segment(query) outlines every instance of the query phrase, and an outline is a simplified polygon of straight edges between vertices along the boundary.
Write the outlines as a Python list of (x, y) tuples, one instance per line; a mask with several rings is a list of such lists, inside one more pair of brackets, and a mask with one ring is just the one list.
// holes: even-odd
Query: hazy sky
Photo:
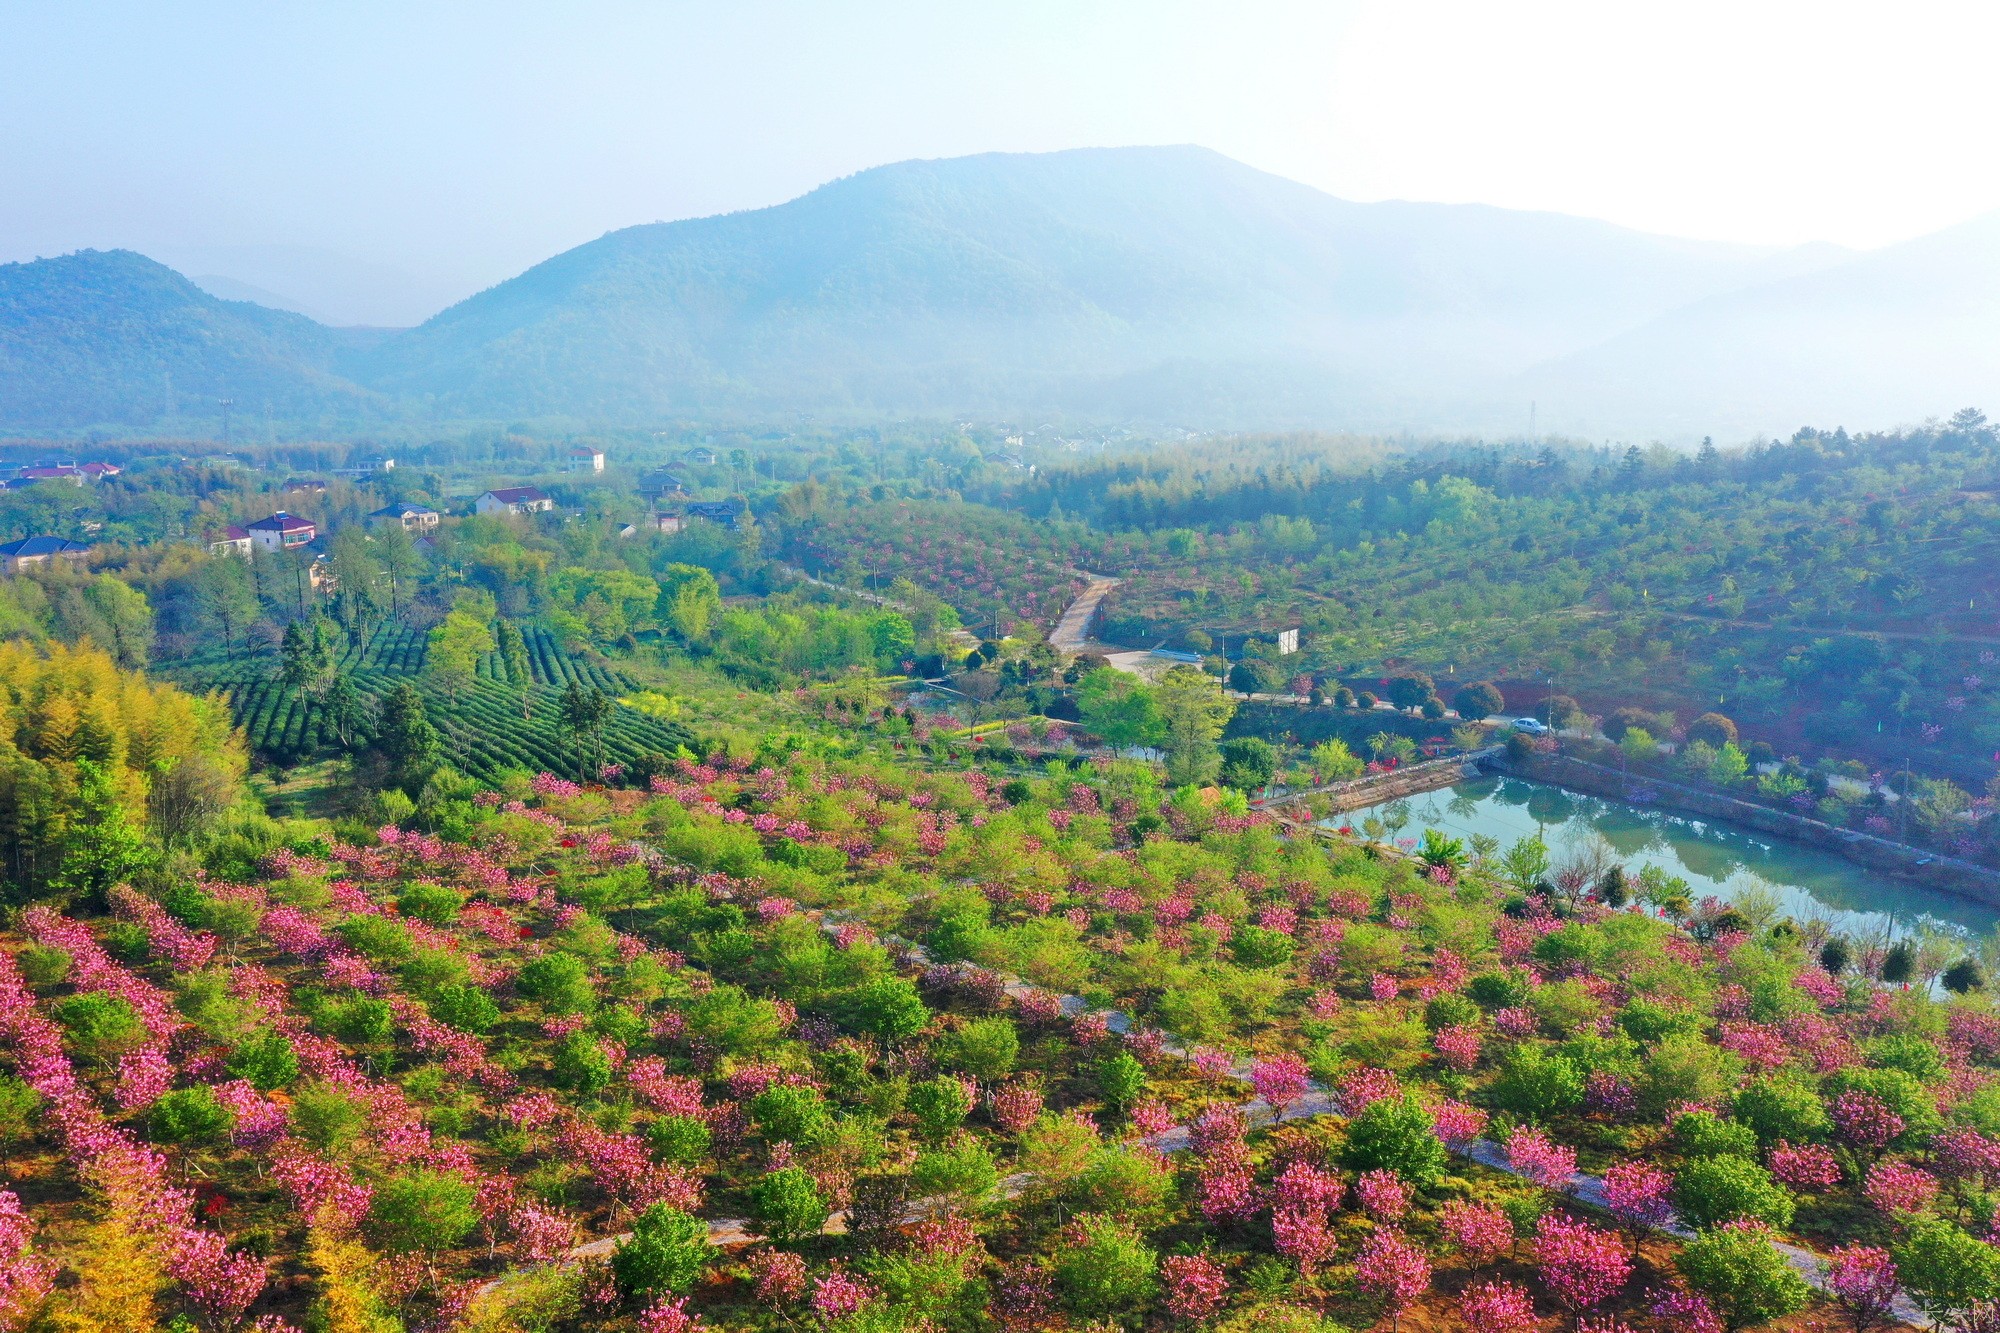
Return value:
[(1591, 215), (1650, 230), (1715, 239), (1881, 245), (2000, 208), (2000, 117), (1989, 85), (2000, 7), (1971, 4), (1675, 3), (1124, 2), (776, 3), (422, 3), (0, 3), (0, 259), (30, 258), (88, 246), (137, 248), (185, 269), (261, 284), (341, 321), (409, 322), (562, 249), (624, 225), (778, 203), (834, 176), (902, 158), (1113, 144), (1194, 142), (1347, 197), (1472, 201)]

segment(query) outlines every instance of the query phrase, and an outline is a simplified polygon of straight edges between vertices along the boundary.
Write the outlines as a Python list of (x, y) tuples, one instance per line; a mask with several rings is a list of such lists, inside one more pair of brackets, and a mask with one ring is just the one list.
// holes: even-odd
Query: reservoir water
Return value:
[(1360, 828), (1368, 817), (1403, 823), (1392, 835), (1401, 839), (1419, 838), (1430, 827), (1462, 840), (1479, 833), (1498, 839), (1502, 849), (1540, 830), (1557, 864), (1574, 841), (1600, 835), (1624, 861), (1629, 874), (1650, 863), (1687, 881), (1694, 899), (1712, 894), (1726, 901), (1759, 879), (1779, 896), (1787, 915), (1830, 917), (1838, 930), (1859, 937), (1905, 934), (1926, 920), (1982, 936), (2000, 922), (2000, 909), (1888, 877), (1816, 847), (1779, 840), (1724, 824), (1512, 778), (1491, 777), (1337, 816), (1324, 822)]

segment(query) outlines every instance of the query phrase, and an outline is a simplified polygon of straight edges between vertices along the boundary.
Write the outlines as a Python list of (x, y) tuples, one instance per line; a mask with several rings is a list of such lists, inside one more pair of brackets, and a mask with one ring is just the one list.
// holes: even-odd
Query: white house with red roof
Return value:
[(284, 511), (280, 511), (265, 518), (257, 520), (248, 525), (247, 532), (255, 548), (271, 552), (293, 549), (311, 542), (317, 534), (316, 526), (311, 521)]
[(253, 550), (253, 538), (247, 529), (233, 524), (217, 532), (211, 532), (205, 539), (211, 554), (232, 554), (249, 557)]

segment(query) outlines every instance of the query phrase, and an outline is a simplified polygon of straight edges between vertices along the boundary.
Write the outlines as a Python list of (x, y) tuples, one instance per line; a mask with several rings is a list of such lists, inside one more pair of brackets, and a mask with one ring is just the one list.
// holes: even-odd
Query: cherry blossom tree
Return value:
[(1429, 1287), (1433, 1270), (1428, 1255), (1395, 1228), (1381, 1228), (1372, 1233), (1362, 1247), (1355, 1261), (1355, 1280), (1361, 1289), (1381, 1300), (1392, 1319), (1392, 1333), (1399, 1325), (1401, 1316)]

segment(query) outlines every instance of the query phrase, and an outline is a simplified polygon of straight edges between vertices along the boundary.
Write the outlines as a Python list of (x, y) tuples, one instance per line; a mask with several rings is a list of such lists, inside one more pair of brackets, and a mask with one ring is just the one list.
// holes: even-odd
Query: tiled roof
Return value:
[(88, 545), (50, 535), (35, 535), (0, 545), (0, 556), (11, 558), (26, 556), (40, 556), (86, 552), (90, 549)]

